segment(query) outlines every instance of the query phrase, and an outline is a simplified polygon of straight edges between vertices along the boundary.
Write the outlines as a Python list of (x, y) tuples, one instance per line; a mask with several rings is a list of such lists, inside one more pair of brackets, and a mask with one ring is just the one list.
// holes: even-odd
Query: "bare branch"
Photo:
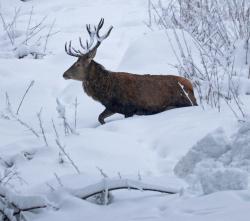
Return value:
[(52, 121), (53, 129), (55, 133), (57, 139), (59, 139), (59, 134), (58, 134), (53, 118)]
[(168, 188), (160, 186), (152, 185), (141, 182), (128, 179), (109, 179), (105, 178), (104, 180), (98, 183), (91, 185), (88, 186), (84, 188), (76, 190), (69, 190), (73, 195), (82, 199), (86, 199), (97, 194), (99, 194), (105, 191), (111, 192), (110, 191), (125, 189), (131, 190), (129, 189), (144, 191), (152, 191), (169, 194), (175, 194), (179, 193), (180, 189)]
[(39, 138), (39, 136), (37, 132), (28, 124), (21, 119), (18, 115), (14, 114), (12, 110), (11, 105), (7, 91), (5, 94), (6, 100), (6, 106), (7, 106), (6, 108), (8, 112), (12, 119), (13, 118), (15, 120), (30, 131), (38, 138)]
[(37, 116), (39, 121), (39, 125), (42, 133), (44, 142), (45, 142), (46, 146), (48, 146), (47, 138), (46, 137), (45, 132), (42, 121), (41, 117), (42, 111), (42, 107), (39, 113), (37, 113)]
[(79, 169), (71, 158), (65, 150), (65, 146), (64, 148), (58, 139), (56, 139), (56, 143), (59, 148), (62, 152), (67, 158), (78, 174), (80, 174), (81, 173)]
[(35, 82), (36, 81), (32, 80), (29, 85), (24, 94), (21, 100), (17, 109), (16, 114), (18, 115), (20, 109), (25, 98), (25, 97), (29, 91), (32, 86), (33, 86)]
[(55, 20), (51, 23), (47, 36), (46, 34), (46, 38), (43, 52), (45, 53), (45, 52), (47, 48), (48, 40), (52, 35), (53, 34), (52, 31), (55, 25), (56, 20)]

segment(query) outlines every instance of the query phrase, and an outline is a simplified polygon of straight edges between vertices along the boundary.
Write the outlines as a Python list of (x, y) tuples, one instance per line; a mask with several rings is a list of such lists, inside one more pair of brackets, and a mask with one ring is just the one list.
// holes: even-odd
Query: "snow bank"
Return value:
[(184, 178), (190, 174), (194, 173), (197, 164), (204, 160), (208, 159), (212, 159), (216, 160), (224, 153), (229, 149), (229, 147), (227, 139), (225, 136), (223, 129), (219, 128), (221, 129), (218, 129), (214, 132), (207, 135), (202, 139), (195, 145), (192, 148), (178, 163), (174, 169), (175, 173), (180, 177)]
[(205, 171), (207, 173), (201, 173), (200, 176), (200, 182), (204, 193), (207, 194), (219, 191), (228, 190), (237, 190), (246, 189), (248, 185), (248, 183), (247, 174), (241, 170), (232, 168), (228, 169), (219, 168), (207, 172)]
[(196, 144), (191, 149), (177, 164), (174, 169), (176, 175), (186, 180), (191, 184), (191, 188), (195, 189), (200, 188), (203, 192), (205, 194), (223, 190), (239, 190), (248, 188), (248, 177), (250, 170), (250, 121), (242, 124), (237, 132), (233, 135), (231, 139), (227, 138), (223, 129), (220, 128), (213, 132), (207, 135)]
[(178, 64), (178, 60), (176, 56), (181, 57), (181, 54), (179, 50), (178, 43), (176, 39), (175, 34), (179, 37), (180, 44), (184, 50), (186, 49), (185, 42), (188, 42), (188, 50), (192, 51), (192, 55), (195, 59), (199, 59), (199, 52), (191, 36), (187, 32), (179, 30), (175, 30), (175, 33), (172, 29), (168, 29), (168, 30), (152, 32), (140, 37), (132, 43), (130, 45), (124, 55), (118, 68), (119, 70), (123, 71), (125, 70), (131, 72), (139, 73), (160, 74), (176, 74), (177, 71), (174, 65)]

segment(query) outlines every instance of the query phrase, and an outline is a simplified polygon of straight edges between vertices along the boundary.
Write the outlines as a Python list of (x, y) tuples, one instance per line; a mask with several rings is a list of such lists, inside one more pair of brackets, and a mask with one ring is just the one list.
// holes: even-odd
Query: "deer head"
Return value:
[(76, 62), (62, 75), (66, 79), (72, 79), (76, 80), (83, 81), (86, 75), (89, 71), (89, 67), (91, 62), (95, 56), (97, 51), (97, 49), (100, 45), (102, 41), (108, 37), (113, 27), (111, 26), (107, 32), (102, 36), (100, 36), (99, 32), (102, 27), (104, 23), (104, 19), (102, 17), (98, 25), (92, 28), (90, 24), (86, 25), (86, 28), (90, 38), (90, 41), (86, 40), (86, 45), (84, 46), (82, 41), (79, 37), (79, 41), (81, 48), (82, 51), (78, 50), (71, 46), (71, 40), (68, 45), (66, 41), (65, 46), (65, 50), (68, 55), (73, 56), (78, 58)]

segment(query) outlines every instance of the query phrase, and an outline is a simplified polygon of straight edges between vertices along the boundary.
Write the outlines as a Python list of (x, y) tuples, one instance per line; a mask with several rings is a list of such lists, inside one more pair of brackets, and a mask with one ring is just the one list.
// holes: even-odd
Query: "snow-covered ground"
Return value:
[[(178, 72), (171, 66), (177, 62), (164, 31), (151, 31), (144, 23), (147, 19), (147, 0), (63, 0), (57, 1), (45, 0), (41, 1), (35, 0), (24, 2), (16, 0), (0, 0), (0, 10), (6, 19), (12, 19), (15, 8), (21, 7), (21, 16), (16, 29), (24, 30), (27, 25), (31, 8), (34, 7), (33, 19), (38, 21), (47, 14), (46, 25), (56, 20), (54, 29), (59, 32), (50, 38), (48, 44), (48, 55), (41, 59), (24, 58), (18, 59), (8, 52), (7, 37), (1, 26), (0, 31), (0, 46), (0, 178), (10, 171), (18, 172), (7, 184), (15, 192), (23, 194), (39, 194), (46, 195), (48, 199), (59, 206), (59, 210), (44, 210), (37, 214), (25, 214), (27, 220), (94, 220), (208, 220), (249, 220), (250, 194), (248, 184), (249, 164), (249, 144), (235, 138), (238, 134), (249, 138), (249, 132), (238, 123), (234, 115), (226, 105), (222, 107), (221, 113), (208, 107), (203, 110), (200, 106), (175, 109), (151, 116), (135, 116), (127, 119), (117, 114), (109, 118), (107, 124), (101, 126), (97, 119), (104, 107), (86, 95), (83, 91), (81, 83), (62, 79), (62, 74), (76, 59), (64, 53), (64, 42), (71, 40), (77, 46), (78, 36), (86, 37), (85, 23), (96, 24), (101, 17), (105, 18), (105, 28), (114, 25), (112, 32), (99, 48), (95, 60), (111, 70), (128, 71), (137, 73), (174, 74)], [(64, 188), (81, 188), (99, 181), (103, 178), (101, 171), (111, 178), (120, 178), (141, 179), (145, 182), (165, 187), (183, 189), (179, 194), (171, 195), (152, 192), (141, 192), (122, 190), (114, 192), (113, 203), (105, 207), (71, 196)], [(32, 80), (35, 82), (28, 93), (19, 111), (19, 118), (40, 133), (39, 139), (16, 120), (6, 119), (6, 91), (13, 111), (15, 113), (25, 91)], [(58, 117), (56, 99), (65, 107), (68, 121), (74, 128), (74, 104), (76, 97), (78, 104), (76, 133), (65, 137), (62, 119)], [(59, 140), (74, 163), (80, 171), (79, 175), (67, 157), (63, 155), (55, 141), (56, 137), (52, 123), (52, 118), (59, 134)], [(202, 193), (200, 188), (192, 187), (194, 180), (213, 184), (217, 181), (216, 176), (222, 179), (221, 186), (204, 186)], [(37, 115), (42, 107), (41, 117), (48, 145), (44, 144)], [(250, 107), (249, 96), (242, 96), (245, 111)], [(222, 154), (230, 153), (230, 162), (224, 163)], [(192, 40), (186, 37), (195, 56), (199, 56), (192, 45)], [(249, 80), (243, 80), (245, 89), (250, 91)], [(216, 159), (220, 159), (212, 172), (207, 167), (213, 167)], [(219, 145), (224, 138), (230, 147)], [(218, 135), (206, 135), (216, 130)], [(211, 147), (212, 151), (207, 151), (202, 147)], [(200, 160), (193, 160), (197, 153)], [(228, 183), (233, 176), (234, 182)], [(174, 34), (169, 30), (169, 37)], [(243, 160), (242, 165), (236, 164)], [(240, 152), (236, 147), (241, 147)]]

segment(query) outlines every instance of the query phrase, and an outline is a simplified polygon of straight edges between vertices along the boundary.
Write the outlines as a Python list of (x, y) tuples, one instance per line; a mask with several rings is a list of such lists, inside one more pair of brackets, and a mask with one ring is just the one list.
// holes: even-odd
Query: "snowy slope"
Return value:
[[(23, 193), (45, 194), (52, 201), (60, 206), (59, 210), (45, 210), (38, 214), (26, 214), (28, 220), (109, 220), (234, 220), (248, 220), (249, 214), (250, 196), (247, 190), (219, 192), (200, 196), (185, 190), (187, 183), (175, 176), (173, 170), (178, 161), (201, 139), (208, 133), (222, 127), (229, 138), (239, 125), (231, 111), (224, 105), (220, 113), (208, 107), (204, 110), (199, 106), (176, 109), (149, 116), (136, 116), (126, 119), (117, 114), (109, 118), (107, 124), (101, 126), (96, 119), (104, 107), (90, 98), (83, 92), (81, 83), (63, 80), (62, 74), (76, 59), (64, 53), (64, 42), (71, 40), (77, 45), (78, 37), (86, 37), (85, 23), (96, 24), (101, 17), (105, 18), (105, 29), (111, 25), (115, 27), (108, 39), (104, 41), (98, 50), (95, 60), (104, 65), (107, 69), (127, 71), (139, 73), (161, 74), (176, 73), (172, 65), (177, 62), (169, 44), (165, 42), (165, 33), (161, 31), (152, 32), (144, 23), (147, 18), (147, 0), (104, 0), (44, 1), (32, 0), (24, 3), (17, 0), (0, 0), (0, 8), (5, 17), (10, 19), (15, 7), (21, 6), (22, 16), (17, 26), (21, 29), (27, 26), (31, 7), (34, 6), (34, 18), (38, 20), (47, 15), (46, 25), (56, 19), (55, 29), (60, 31), (49, 40), (48, 48), (49, 54), (42, 59), (17, 59), (12, 56), (0, 58), (0, 115), (6, 113), (5, 91), (8, 93), (12, 109), (16, 111), (23, 94), (32, 80), (36, 81), (26, 96), (18, 116), (37, 131), (40, 131), (37, 115), (41, 108), (43, 125), (49, 146), (45, 146), (40, 132), (38, 138), (15, 120), (0, 118), (0, 179), (7, 170), (18, 171), (18, 176), (10, 181), (13, 190)], [(138, 179), (140, 175), (145, 182), (170, 187), (185, 188), (180, 195), (166, 195), (157, 193), (128, 191), (122, 190), (114, 193), (114, 202), (107, 206), (101, 206), (74, 197), (63, 191), (51, 192), (51, 188), (57, 189), (61, 188), (55, 176), (59, 176), (63, 186), (70, 188), (80, 188), (102, 179), (100, 168), (110, 177), (119, 177)], [(78, 109), (76, 134), (64, 136), (62, 121), (58, 116), (56, 98), (65, 106), (67, 118), (73, 127), (74, 121), (74, 104), (76, 96), (79, 104)], [(79, 176), (66, 157), (59, 154), (60, 150), (55, 142), (56, 136), (50, 119), (53, 119), (59, 134), (60, 142), (65, 145), (65, 149), (80, 171)], [(245, 97), (246, 109), (250, 106), (249, 98)], [(2, 45), (2, 51), (6, 51), (8, 46)], [(14, 167), (6, 169), (6, 162)], [(190, 47), (194, 48), (190, 37)], [(0, 26), (0, 35), (4, 32)]]

